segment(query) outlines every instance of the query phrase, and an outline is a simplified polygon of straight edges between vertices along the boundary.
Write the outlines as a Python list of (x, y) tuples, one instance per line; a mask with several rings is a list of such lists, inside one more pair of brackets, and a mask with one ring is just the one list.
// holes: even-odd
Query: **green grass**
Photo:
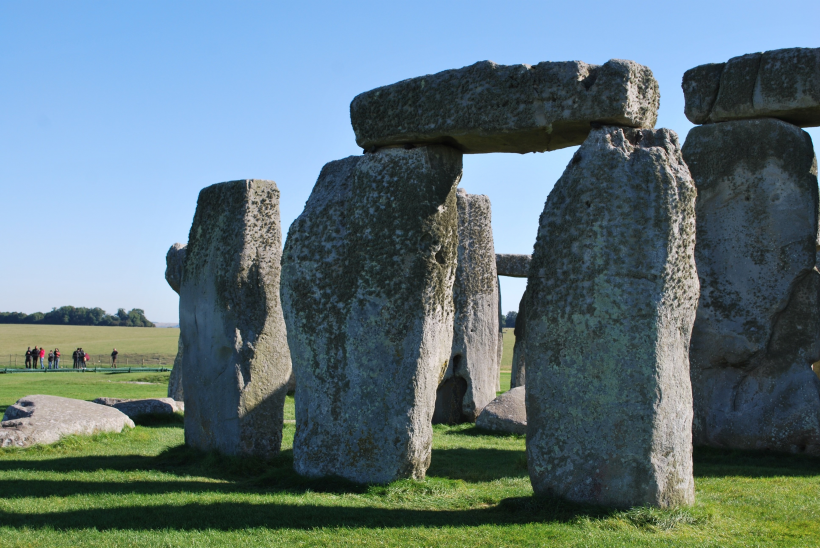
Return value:
[(172, 362), (176, 354), (179, 328), (142, 328), (118, 327), (31, 325), (0, 324), (0, 365), (12, 365), (16, 356), (18, 366), (24, 366), (26, 347), (43, 346), (48, 350), (60, 348), (62, 355), (61, 366), (72, 367), (71, 354), (78, 346), (96, 358), (99, 356), (106, 361), (114, 347), (120, 352), (119, 361), (124, 364), (127, 354), (133, 360), (150, 359), (159, 357), (164, 358), (164, 363)]
[[(292, 471), (293, 424), (285, 424), (282, 455), (271, 461), (220, 456), (185, 448), (182, 425), (175, 420), (144, 423), (122, 433), (67, 438), (54, 445), (24, 449), (0, 449), (0, 547), (143, 546), (406, 546), (820, 546), (820, 459), (798, 456), (697, 449), (695, 456), (696, 503), (692, 507), (669, 511), (641, 508), (621, 511), (534, 497), (527, 474), (524, 436), (489, 435), (469, 425), (434, 427), (432, 460), (426, 481), (401, 480), (385, 486), (360, 486), (338, 479), (305, 480)], [(0, 375), (0, 404), (4, 407), (27, 393), (39, 392), (89, 399), (99, 396), (136, 397), (164, 395), (167, 374), (101, 374), (31, 375)], [(157, 382), (149, 385), (121, 384), (119, 380)], [(293, 400), (289, 397), (285, 415), (292, 418)]]
[(512, 328), (504, 328), (503, 331), (504, 335), (503, 340), (503, 351), (501, 363), (501, 369), (510, 372), (512, 365), (513, 351), (515, 342), (514, 329)]

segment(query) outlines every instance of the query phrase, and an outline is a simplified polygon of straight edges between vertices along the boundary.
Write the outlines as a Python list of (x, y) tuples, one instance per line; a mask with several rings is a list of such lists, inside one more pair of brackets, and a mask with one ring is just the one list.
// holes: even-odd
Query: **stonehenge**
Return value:
[[(659, 102), (658, 87), (649, 68), (621, 59), (594, 66), (577, 61), (501, 66), (489, 61), (403, 81), (359, 94), (350, 105), (351, 124), (363, 154), (325, 164), (301, 215), (291, 225), (282, 255), (276, 185), (256, 180), (227, 182), (202, 190), (187, 249), (178, 244), (168, 253), (166, 279), (179, 293), (186, 441), (197, 448), (271, 456), (281, 443), (282, 404), (292, 368), (296, 408), (294, 470), (307, 477), (338, 476), (363, 484), (424, 477), (431, 460), (432, 423), (474, 421), (485, 428), (526, 434), (529, 473), (535, 493), (600, 505), (673, 507), (694, 502), (692, 445), (820, 454), (820, 382), (811, 365), (820, 361), (820, 291), (817, 165), (810, 137), (800, 128), (820, 125), (820, 49), (797, 48), (752, 54), (690, 69), (683, 77), (686, 116), (695, 124), (682, 148), (674, 131), (654, 128)], [(581, 144), (545, 203), (532, 256), (494, 253), (489, 198), (458, 190), (464, 153), (541, 152)], [(499, 275), (528, 278), (519, 307), (510, 391), (496, 398), (501, 352)]]
[[(691, 130), (682, 151), (698, 188), (696, 261), (702, 290), (691, 345), (691, 376), (694, 399), (694, 444), (743, 449), (764, 449), (820, 455), (820, 384), (810, 366), (820, 359), (820, 274), (816, 267), (818, 220), (817, 164), (810, 136), (796, 125), (770, 117), (705, 124)], [(761, 75), (766, 65), (767, 53), (762, 55)]]
[(279, 192), (274, 182), (261, 180), (239, 180), (209, 186), (200, 192), (187, 246), (180, 291), (180, 328), (184, 346), (183, 381), (186, 444), (202, 450), (217, 450), (226, 454), (246, 454), (269, 458), (279, 453), (282, 438), (283, 408), (291, 365), (279, 293), (281, 238), (279, 215)]
[(323, 169), (301, 215), (290, 226), (282, 260), (282, 301), (296, 379), (296, 433), (293, 445), (294, 467), (299, 474), (311, 477), (335, 475), (360, 483), (386, 483), (399, 478), (423, 479), (431, 459), (432, 417), (438, 384), (448, 365), (452, 346), (454, 308), (452, 291), (456, 272), (458, 229), (456, 187), (462, 175), (462, 154), (450, 146), (432, 145), (413, 148), (390, 148), (329, 163)]
[(497, 358), (499, 330), (498, 315), (499, 292), (491, 222), (491, 206), (488, 196), (467, 194), (462, 188), (457, 190), (458, 227), (457, 265), (453, 290), (453, 298), (455, 308), (453, 342), (448, 364), (437, 391), (433, 423), (453, 424), (463, 422), (474, 422), (486, 404), (494, 400), (500, 376), (500, 362)]
[[(184, 244), (174, 243), (166, 254), (166, 265), (165, 278), (171, 288), (178, 294), (180, 293), (184, 264), (186, 253), (186, 247)], [(184, 351), (182, 333), (178, 339), (178, 349), (169, 380), (167, 396), (176, 401), (183, 401), (184, 397), (182, 383), (182, 366)]]
[(651, 130), (606, 126), (592, 131), (550, 193), (540, 220), (526, 292), (526, 375), (527, 461), (534, 493), (562, 497), (573, 501), (619, 507), (646, 505), (670, 507), (694, 502), (694, 490), (691, 435), (692, 399), (688, 368), (688, 348), (699, 293), (694, 256), (695, 234), (695, 186), (681, 155), (676, 133), (666, 129)]

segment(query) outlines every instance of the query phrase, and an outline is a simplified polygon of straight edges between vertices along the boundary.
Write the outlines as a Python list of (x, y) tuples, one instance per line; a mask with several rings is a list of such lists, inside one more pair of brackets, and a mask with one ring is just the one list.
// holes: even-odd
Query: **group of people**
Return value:
[[(39, 360), (39, 369), (45, 369), (46, 352), (44, 348), (39, 348), (35, 345), (34, 350), (29, 346), (25, 354), (25, 365), (26, 369), (37, 369), (38, 361)], [(49, 350), (47, 358), (48, 362), (48, 369), (58, 369), (61, 355), (58, 347), (53, 350)]]
[[(25, 369), (37, 369), (39, 359), (39, 369), (59, 369), (59, 366), (61, 354), (58, 348), (49, 351), (47, 357), (47, 367), (45, 366), (46, 352), (44, 348), (39, 348), (35, 345), (33, 349), (29, 346), (25, 354)], [(89, 354), (79, 347), (72, 354), (74, 364), (73, 369), (85, 369), (90, 359)], [(115, 347), (111, 355), (113, 369), (117, 367), (116, 361), (118, 356), (118, 352)]]

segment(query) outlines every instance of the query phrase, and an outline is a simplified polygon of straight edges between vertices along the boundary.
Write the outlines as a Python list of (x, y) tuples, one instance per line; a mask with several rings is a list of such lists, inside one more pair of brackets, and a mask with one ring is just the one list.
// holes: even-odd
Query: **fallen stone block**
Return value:
[(649, 505), (667, 508), (694, 502), (691, 431), (692, 407), (688, 348), (698, 297), (698, 283), (694, 258), (696, 189), (680, 152), (676, 133), (666, 129), (652, 130), (606, 127), (593, 131), (574, 156), (548, 198), (541, 217), (526, 293), (526, 361), (527, 451), (530, 476), (535, 494), (563, 497), (573, 501), (619, 507)]
[(463, 189), (457, 189), (458, 226), (458, 258), (453, 293), (455, 309), (453, 342), (449, 362), (437, 391), (433, 424), (455, 424), (463, 422), (474, 422), (484, 406), (495, 398), (500, 373), (498, 357), (498, 283), (495, 268), (495, 257), (491, 221), (491, 204), (488, 196), (467, 194)]
[(766, 117), (777, 118), (801, 127), (811, 127), (820, 125), (820, 48), (789, 48), (745, 55), (733, 58), (727, 62), (702, 65), (689, 70), (684, 75), (682, 85), (685, 97), (685, 113), (688, 119), (696, 124)]
[(818, 221), (818, 189), (816, 161), (810, 135), (793, 125), (772, 118), (711, 124), (691, 129), (682, 151), (698, 188), (696, 257), (702, 290), (691, 345), (691, 375), (694, 400), (694, 444), (741, 449), (762, 449), (820, 454), (820, 385), (810, 366), (820, 359), (820, 273), (816, 268), (816, 240)]
[(499, 276), (527, 278), (532, 257), (533, 256), (524, 254), (495, 254), (497, 272)]
[(296, 379), (296, 432), (293, 448), (295, 471), (309, 477), (337, 475), (359, 483), (384, 483), (400, 478), (423, 478), (430, 462), (432, 438), (431, 422), (438, 382), (448, 364), (452, 345), (454, 308), (452, 295), (458, 240), (456, 189), (462, 170), (462, 154), (446, 145), (407, 149), (393, 148), (329, 163), (323, 169), (301, 215), (290, 226), (282, 262), (282, 300)]
[(180, 401), (176, 401), (170, 398), (125, 399), (104, 397), (93, 400), (93, 403), (112, 407), (117, 409), (132, 419), (144, 415), (154, 415), (165, 414), (184, 413), (184, 402)]
[(37, 444), (52, 444), (69, 435), (90, 435), (106, 432), (121, 432), (124, 427), (135, 427), (133, 421), (119, 410), (86, 401), (46, 395), (31, 395), (20, 399), (13, 405), (7, 408), (0, 424), (0, 447), (26, 447)]
[(527, 431), (527, 418), (525, 404), (525, 386), (519, 386), (497, 397), (484, 408), (476, 421), (476, 426), (482, 429), (499, 432), (525, 435)]
[(276, 455), (280, 451), (286, 384), (292, 370), (279, 294), (281, 243), (279, 192), (273, 181), (239, 180), (210, 186), (201, 191), (189, 237), (180, 292), (180, 331), (184, 346), (182, 370), (185, 407), (185, 440), (188, 445), (205, 451), (216, 450), (226, 454), (250, 454), (266, 458)]
[(595, 123), (652, 128), (656, 121), (660, 94), (651, 70), (632, 61), (611, 60), (600, 66), (577, 61), (503, 66), (487, 60), (462, 68), (409, 79), (360, 94), (350, 103), (351, 119), (358, 145), (367, 151), (378, 147), (428, 144), (447, 144), (467, 153), (512, 152), (520, 153), (549, 151), (581, 144)]

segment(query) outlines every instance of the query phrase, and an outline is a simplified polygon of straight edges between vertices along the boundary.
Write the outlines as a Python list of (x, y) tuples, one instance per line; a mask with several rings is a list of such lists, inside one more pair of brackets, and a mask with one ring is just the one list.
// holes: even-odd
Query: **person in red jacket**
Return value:
[(41, 348), (39, 353), (40, 369), (44, 369), (45, 368), (44, 363), (45, 353), (45, 349)]

